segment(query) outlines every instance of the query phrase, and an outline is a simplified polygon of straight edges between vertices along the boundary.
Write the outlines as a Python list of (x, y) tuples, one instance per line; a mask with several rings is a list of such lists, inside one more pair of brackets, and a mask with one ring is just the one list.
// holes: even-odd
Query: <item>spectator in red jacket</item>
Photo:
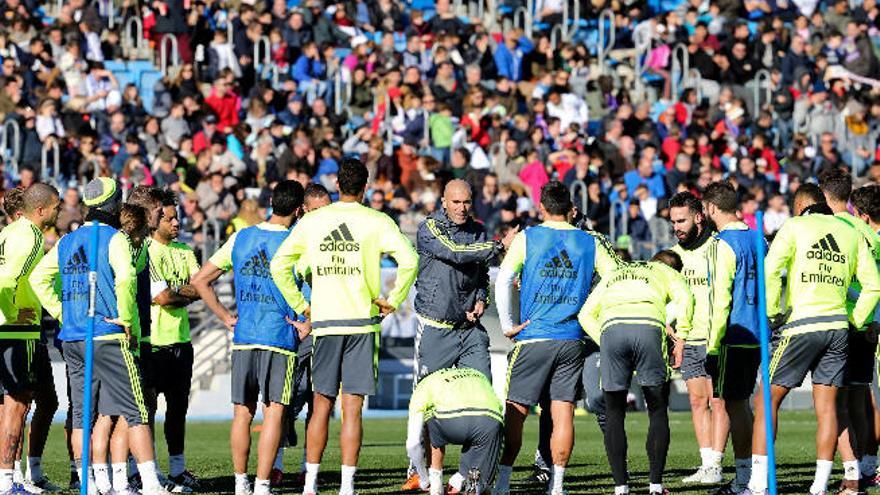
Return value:
[(210, 95), (205, 99), (205, 103), (211, 108), (218, 118), (217, 129), (221, 132), (226, 133), (239, 123), (239, 118), (240, 98), (229, 90), (227, 81), (225, 77), (220, 77), (214, 83)]
[(208, 114), (202, 121), (202, 130), (198, 131), (193, 137), (193, 152), (196, 156), (203, 150), (210, 146), (211, 139), (217, 131), (218, 120), (216, 115), (212, 114)]

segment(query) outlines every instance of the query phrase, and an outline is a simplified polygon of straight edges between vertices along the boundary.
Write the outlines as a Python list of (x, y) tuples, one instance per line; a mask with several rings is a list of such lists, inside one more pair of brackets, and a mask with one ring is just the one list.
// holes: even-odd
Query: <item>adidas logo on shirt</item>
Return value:
[(564, 249), (555, 256), (546, 262), (543, 269), (540, 272), (540, 276), (544, 277), (561, 278), (568, 278), (573, 279), (577, 277), (577, 270), (574, 270), (573, 264), (566, 250)]
[(360, 245), (354, 239), (349, 229), (345, 223), (342, 223), (325, 237), (319, 247), (320, 251), (325, 252), (352, 252), (360, 250)]
[(88, 261), (84, 246), (80, 246), (78, 250), (66, 261), (62, 270), (61, 270), (63, 274), (68, 275), (88, 273), (89, 271)]
[(245, 276), (252, 276), (271, 279), (270, 262), (265, 249), (260, 249), (258, 253), (254, 254), (251, 258), (247, 260), (241, 270), (241, 274)]
[(837, 243), (832, 234), (829, 233), (812, 245), (811, 249), (807, 253), (807, 259), (812, 259), (822, 261), (826, 261), (838, 263), (846, 263), (846, 256), (841, 251)]

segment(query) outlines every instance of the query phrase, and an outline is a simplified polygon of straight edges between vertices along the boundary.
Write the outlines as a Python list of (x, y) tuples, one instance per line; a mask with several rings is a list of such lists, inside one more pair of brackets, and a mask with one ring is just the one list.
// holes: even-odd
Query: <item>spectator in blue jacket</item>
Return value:
[(326, 80), (326, 66), (320, 57), (320, 53), (317, 46), (314, 42), (309, 42), (303, 46), (302, 53), (292, 67), (291, 71), (291, 75), (298, 85), (298, 93), (306, 95), (307, 102), (310, 106), (317, 97), (323, 96), (326, 92), (328, 86)]
[(498, 45), (494, 55), (495, 63), (497, 67), (499, 76), (504, 77), (512, 81), (519, 81), (521, 77), (521, 69), (523, 53), (519, 46), (520, 41), (518, 33), (515, 31), (504, 34), (504, 43)]
[(629, 196), (632, 197), (637, 187), (643, 184), (647, 187), (652, 197), (657, 198), (662, 198), (666, 196), (664, 180), (662, 175), (655, 172), (651, 157), (648, 155), (643, 154), (639, 161), (637, 169), (625, 173), (624, 180)]

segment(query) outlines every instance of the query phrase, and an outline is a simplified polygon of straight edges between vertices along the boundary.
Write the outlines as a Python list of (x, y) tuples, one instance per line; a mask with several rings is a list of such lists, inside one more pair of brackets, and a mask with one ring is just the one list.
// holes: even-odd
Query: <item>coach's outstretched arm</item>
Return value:
[(270, 270), (273, 280), (287, 303), (297, 314), (309, 316), (309, 305), (296, 283), (294, 272), (297, 262), (305, 252), (306, 246), (305, 242), (307, 238), (302, 231), (304, 223), (300, 222), (292, 229), (290, 234), (279, 247), (270, 263)]
[(453, 264), (478, 263), (487, 263), (504, 250), (502, 243), (490, 241), (486, 242), (478, 242), (470, 244), (459, 244), (446, 234), (433, 218), (429, 218), (419, 226), (417, 237), (417, 243), (420, 251), (436, 258)]
[(56, 290), (56, 281), (59, 277), (58, 250), (56, 244), (42, 259), (33, 270), (29, 278), (31, 286), (40, 303), (47, 312), (61, 324), (62, 319), (62, 306), (60, 295)]

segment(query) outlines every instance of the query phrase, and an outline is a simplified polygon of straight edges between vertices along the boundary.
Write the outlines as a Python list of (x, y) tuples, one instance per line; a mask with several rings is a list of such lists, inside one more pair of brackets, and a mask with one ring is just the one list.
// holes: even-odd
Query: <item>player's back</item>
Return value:
[(680, 273), (659, 262), (632, 262), (623, 264), (602, 282), (601, 305), (599, 319), (603, 328), (616, 323), (645, 323), (665, 328), (666, 305), (669, 299), (669, 277), (681, 277)]
[[(847, 290), (855, 273), (858, 257), (859, 243), (864, 243), (862, 234), (853, 228), (847, 228), (840, 220), (831, 215), (814, 214), (789, 219), (777, 235), (768, 254), (770, 265), (775, 264), (780, 256), (788, 256), (787, 306), (792, 310), (785, 329), (797, 332), (800, 323), (813, 322), (809, 327), (815, 327), (816, 318), (824, 318), (828, 321), (817, 330), (834, 327), (839, 328), (841, 321), (845, 326), (847, 313), (846, 306)], [(768, 277), (773, 276), (768, 269)]]
[(437, 371), (420, 380), (410, 402), (410, 410), (424, 412), (426, 419), (433, 417), (440, 419), (468, 416), (489, 416), (501, 421), (503, 417), (503, 406), (488, 379), (480, 372), (470, 368), (446, 368)]
[(303, 247), (301, 259), (296, 264), (298, 273), (311, 273), (311, 316), (315, 335), (364, 333), (378, 330), (378, 308), (371, 302), (381, 294), (381, 259), (390, 238), (401, 234), (391, 218), (382, 213), (354, 202), (337, 202), (309, 213), (301, 219), (291, 233), (291, 237), (303, 236), (295, 241)]

